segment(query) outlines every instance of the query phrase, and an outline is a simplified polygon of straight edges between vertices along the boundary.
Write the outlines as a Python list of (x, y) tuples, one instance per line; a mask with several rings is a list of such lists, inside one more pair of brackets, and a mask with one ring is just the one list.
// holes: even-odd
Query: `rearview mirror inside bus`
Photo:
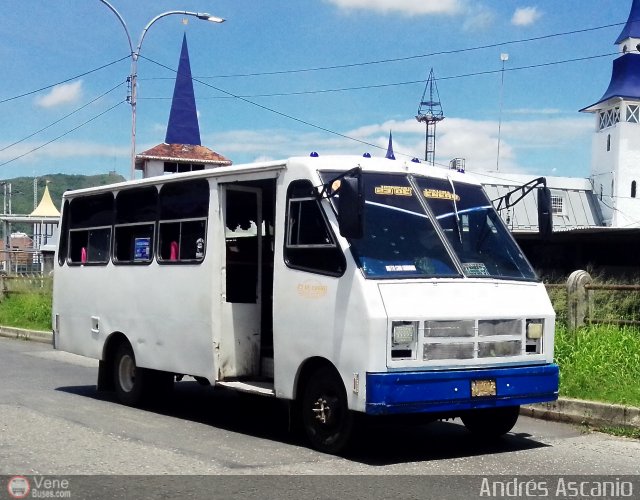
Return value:
[(346, 176), (342, 178), (338, 194), (338, 218), (340, 234), (344, 237), (349, 238), (362, 238), (364, 230), (364, 200), (362, 184), (362, 178), (359, 174), (355, 176)]
[(544, 237), (549, 237), (553, 230), (553, 224), (552, 205), (550, 189), (545, 186), (545, 187), (538, 189), (538, 226), (540, 235)]

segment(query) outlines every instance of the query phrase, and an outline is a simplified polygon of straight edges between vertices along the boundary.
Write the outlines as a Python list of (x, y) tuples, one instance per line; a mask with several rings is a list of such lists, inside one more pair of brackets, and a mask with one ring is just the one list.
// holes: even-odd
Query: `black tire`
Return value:
[(488, 439), (494, 439), (507, 433), (513, 428), (517, 421), (519, 414), (520, 406), (510, 406), (504, 407), (485, 409), (481, 409), (470, 411), (461, 416), (462, 421), (468, 430), (478, 437)]
[(313, 373), (307, 382), (303, 393), (301, 407), (302, 424), (306, 435), (312, 447), (322, 452), (330, 454), (338, 454), (346, 448), (351, 436), (353, 427), (353, 413), (349, 410), (343, 382), (335, 370), (329, 367), (322, 367)]
[(148, 375), (145, 370), (137, 367), (134, 354), (131, 347), (128, 343), (123, 343), (118, 348), (115, 355), (113, 368), (115, 392), (119, 401), (124, 404), (132, 406), (138, 405), (142, 402), (147, 391), (148, 379)]

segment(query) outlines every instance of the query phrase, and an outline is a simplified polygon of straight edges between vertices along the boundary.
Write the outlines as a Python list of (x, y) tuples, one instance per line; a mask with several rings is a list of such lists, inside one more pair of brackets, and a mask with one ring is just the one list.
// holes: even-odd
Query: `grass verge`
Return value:
[(560, 367), (560, 395), (580, 399), (621, 404), (640, 407), (640, 329), (603, 325), (585, 327), (571, 334), (564, 326), (559, 325), (556, 331), (555, 352), (556, 360)]
[(640, 440), (640, 429), (623, 427), (603, 427), (596, 429), (597, 431), (620, 437), (625, 437)]
[(46, 331), (51, 330), (51, 307), (52, 299), (51, 284), (50, 280), (43, 282), (38, 280), (33, 283), (24, 282), (12, 287), (11, 291), (0, 303), (0, 325), (21, 328)]

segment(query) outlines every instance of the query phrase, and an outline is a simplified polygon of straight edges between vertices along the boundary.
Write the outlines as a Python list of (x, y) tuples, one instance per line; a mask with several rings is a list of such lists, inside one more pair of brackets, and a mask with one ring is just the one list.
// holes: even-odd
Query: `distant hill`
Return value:
[[(47, 181), (52, 199), (57, 208), (60, 209), (61, 205), (62, 194), (68, 190), (99, 186), (109, 184), (125, 181), (125, 178), (118, 174), (112, 173), (88, 176), (82, 175), (50, 174), (38, 177), (37, 204), (41, 200)], [(12, 198), (12, 213), (20, 215), (29, 215), (34, 209), (34, 177), (16, 177), (18, 178), (6, 179), (2, 181), (11, 184)], [(3, 191), (0, 186), (0, 197), (3, 197)], [(9, 201), (7, 198), (7, 211)], [(2, 211), (2, 206), (0, 206), (0, 211)]]

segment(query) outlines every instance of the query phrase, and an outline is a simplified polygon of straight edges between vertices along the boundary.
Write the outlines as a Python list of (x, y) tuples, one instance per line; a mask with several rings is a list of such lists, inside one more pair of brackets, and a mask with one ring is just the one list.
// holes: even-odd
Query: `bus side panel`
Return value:
[[(273, 313), (274, 343), (274, 381), (276, 396), (292, 400), (297, 395), (296, 378), (304, 362), (311, 358), (324, 358), (336, 368), (344, 382), (349, 408), (360, 411), (365, 411), (366, 373), (368, 369), (385, 370), (385, 336), (387, 321), (380, 294), (375, 286), (367, 286), (349, 251), (347, 242), (339, 238), (347, 265), (345, 272), (341, 277), (335, 277), (288, 268), (283, 254), (285, 225), (285, 203), (279, 203), (277, 210), (277, 227), (282, 229), (276, 232), (274, 263)], [(336, 219), (331, 210), (326, 210), (329, 221), (335, 235), (339, 234)], [(287, 182), (280, 185), (282, 192), (278, 199), (284, 202)]]
[(104, 342), (113, 332), (121, 332), (127, 337), (134, 351), (137, 364), (142, 367), (211, 378), (215, 372), (213, 363), (212, 304), (212, 288), (210, 264), (163, 266), (153, 263), (146, 266), (73, 266), (65, 265), (56, 268), (54, 313), (59, 315), (56, 345), (59, 349), (98, 359), (102, 359)]

